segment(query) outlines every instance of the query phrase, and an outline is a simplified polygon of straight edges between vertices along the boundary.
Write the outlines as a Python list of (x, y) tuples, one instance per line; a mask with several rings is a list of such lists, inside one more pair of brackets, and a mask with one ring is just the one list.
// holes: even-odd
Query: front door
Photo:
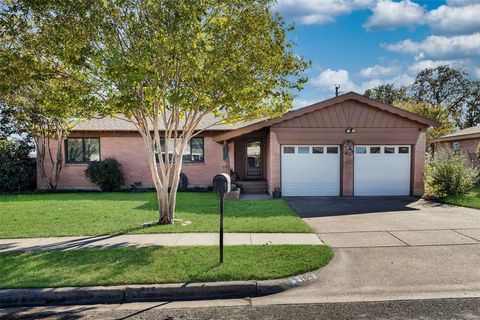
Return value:
[(257, 180), (263, 179), (263, 147), (261, 139), (252, 139), (246, 141), (246, 150), (245, 155), (246, 153), (245, 170), (245, 178), (251, 180), (259, 179)]

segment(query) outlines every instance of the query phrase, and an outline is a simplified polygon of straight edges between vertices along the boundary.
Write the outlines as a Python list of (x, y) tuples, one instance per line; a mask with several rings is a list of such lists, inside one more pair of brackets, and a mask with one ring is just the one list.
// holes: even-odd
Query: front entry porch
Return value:
[(237, 177), (237, 183), (241, 188), (243, 194), (268, 194), (268, 185), (266, 172), (267, 164), (267, 140), (268, 130), (262, 130), (239, 137), (234, 140), (234, 165), (233, 169)]

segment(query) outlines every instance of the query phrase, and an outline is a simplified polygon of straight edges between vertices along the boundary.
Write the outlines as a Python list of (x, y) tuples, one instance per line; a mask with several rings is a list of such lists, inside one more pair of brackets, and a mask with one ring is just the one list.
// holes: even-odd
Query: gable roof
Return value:
[(437, 121), (399, 108), (391, 105), (380, 102), (354, 92), (348, 92), (348, 93), (335, 97), (298, 109), (290, 111), (280, 117), (261, 121), (224, 133), (218, 135), (213, 138), (218, 142), (227, 140), (279, 123), (288, 120), (328, 107), (350, 100), (354, 100), (382, 110), (391, 113), (418, 123), (423, 126), (436, 126), (440, 124)]
[(432, 140), (432, 142), (450, 141), (455, 140), (459, 140), (475, 138), (480, 138), (480, 125), (479, 125), (472, 127), (457, 131), (458, 132), (451, 133), (437, 138)]
[[(72, 131), (137, 131), (137, 129), (133, 123), (128, 121), (126, 117), (122, 116), (115, 117), (108, 116), (104, 117), (96, 117), (79, 123), (73, 127)], [(200, 130), (205, 129), (213, 131), (224, 131), (233, 130), (251, 123), (243, 123), (241, 122), (233, 124), (215, 124), (222, 119), (216, 117), (212, 114), (207, 114), (200, 122), (198, 128)], [(160, 126), (162, 126), (162, 122), (160, 120)], [(163, 130), (163, 127), (159, 128)]]

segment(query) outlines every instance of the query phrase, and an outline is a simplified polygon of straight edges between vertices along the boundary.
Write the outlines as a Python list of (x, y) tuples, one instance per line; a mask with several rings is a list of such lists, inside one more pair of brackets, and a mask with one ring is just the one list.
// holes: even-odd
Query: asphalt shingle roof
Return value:
[(473, 127), (472, 127), (457, 131), (458, 132), (451, 133), (440, 137), (437, 139), (451, 138), (455, 137), (459, 137), (476, 134), (480, 134), (480, 125), (478, 125)]
[[(127, 119), (123, 116), (115, 117), (108, 116), (106, 117), (98, 118), (94, 118), (84, 121), (80, 122), (73, 127), (72, 131), (135, 131), (137, 130), (134, 124), (130, 122), (121, 119)], [(198, 129), (206, 129), (216, 131), (223, 131), (236, 129), (244, 126), (253, 122), (241, 122), (233, 124), (216, 124), (220, 119), (215, 117), (212, 115), (208, 115), (203, 118), (198, 127)]]

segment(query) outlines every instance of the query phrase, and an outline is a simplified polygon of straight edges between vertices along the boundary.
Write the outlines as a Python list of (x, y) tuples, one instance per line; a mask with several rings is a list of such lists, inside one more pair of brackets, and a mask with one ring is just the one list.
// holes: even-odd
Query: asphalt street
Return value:
[(362, 302), (342, 303), (314, 304), (277, 305), (222, 307), (169, 308), (168, 302), (160, 303), (149, 303), (128, 305), (98, 306), (79, 306), (67, 308), (63, 307), (54, 307), (33, 310), (28, 308), (13, 310), (8, 314), (3, 313), (4, 319), (148, 319), (171, 320), (209, 319), (213, 320), (258, 319), (266, 320), (329, 319), (420, 319), (424, 320), (461, 319), (480, 319), (480, 298), (465, 299), (412, 300), (406, 301)]

